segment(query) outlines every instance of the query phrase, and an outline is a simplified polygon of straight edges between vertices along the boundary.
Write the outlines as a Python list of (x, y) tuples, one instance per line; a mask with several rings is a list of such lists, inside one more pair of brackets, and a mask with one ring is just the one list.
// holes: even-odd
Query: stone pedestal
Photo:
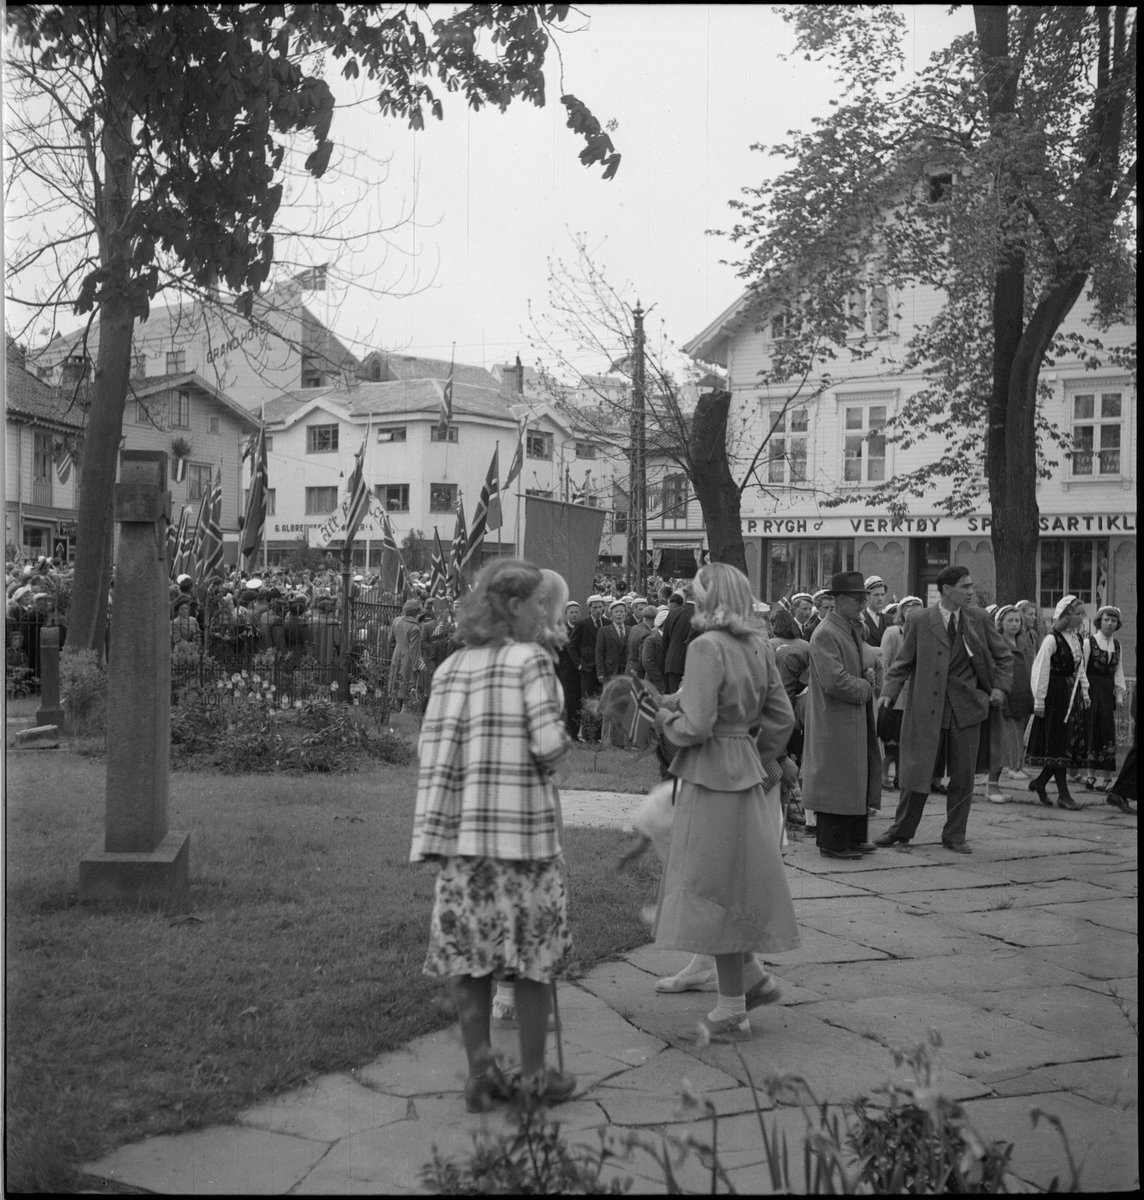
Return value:
[(170, 732), (170, 653), (166, 527), (171, 502), (166, 487), (166, 454), (160, 451), (122, 451), (120, 481), (114, 492), (115, 518), (120, 525), (108, 671), (105, 838), (81, 860), (79, 872), (80, 900), (106, 904), (119, 902), (165, 904), (177, 901), (187, 889), (189, 877), (189, 835), (167, 830)]
[(65, 728), (65, 714), (60, 703), (60, 629), (56, 627), (41, 627), (39, 634), (39, 664), (41, 691), (41, 705), (34, 718), (37, 726), (55, 725), (61, 730)]

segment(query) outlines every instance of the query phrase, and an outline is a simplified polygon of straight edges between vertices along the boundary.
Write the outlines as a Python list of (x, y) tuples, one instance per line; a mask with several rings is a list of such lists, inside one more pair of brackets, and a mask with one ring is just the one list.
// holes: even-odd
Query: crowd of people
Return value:
[[(1062, 599), (1043, 638), (1032, 603), (979, 607), (969, 569), (949, 567), (937, 577), (939, 600), (927, 608), (917, 596), (887, 605), (883, 580), (842, 571), (817, 595), (798, 594), (772, 607), (753, 598), (745, 576), (725, 563), (706, 564), (683, 588), (662, 585), (648, 596), (592, 593), (585, 616), (560, 575), (506, 558), (486, 566), (456, 614), (455, 649), (433, 675), (423, 722), (411, 861), (434, 863), (438, 870), (424, 973), (453, 981), (469, 1072), (464, 1095), (469, 1110), (483, 1112), (522, 1087), (555, 1104), (576, 1090), (572, 1075), (545, 1063), (545, 1037), (558, 973), (570, 949), (560, 791), (575, 738), (585, 736), (585, 699), (602, 692), (608, 708), (623, 672), (640, 678), (652, 697), (668, 783), (650, 793), (635, 824), (643, 836), (621, 865), (653, 842), (665, 863), (652, 923), (657, 946), (689, 951), (691, 962), (655, 990), (717, 992), (713, 1009), (699, 1023), (697, 1038), (729, 1043), (751, 1037), (750, 1012), (781, 995), (758, 956), (798, 947), (799, 933), (783, 867), (784, 816), (799, 808), (827, 857), (855, 858), (913, 838), (935, 781), (947, 800), (942, 845), (963, 855), (976, 774), (986, 772), (990, 799), (998, 802), (1001, 772), (1027, 780), (1022, 763), (1044, 768), (1028, 786), (1046, 804), (1045, 782), (1056, 779), (1061, 807), (1070, 807), (1066, 777), (1073, 766), (1098, 772), (1113, 801), (1135, 800), (1135, 744), (1116, 780), (1115, 713), (1125, 700), (1116, 608), (1102, 607), (1093, 634), (1079, 635), (1084, 609), (1074, 595)], [(521, 1077), (507, 1079), (490, 1045), (493, 1020), (518, 1025)], [(867, 824), (888, 782), (901, 791), (889, 833), (870, 842)], [(656, 830), (640, 822), (660, 802)]]

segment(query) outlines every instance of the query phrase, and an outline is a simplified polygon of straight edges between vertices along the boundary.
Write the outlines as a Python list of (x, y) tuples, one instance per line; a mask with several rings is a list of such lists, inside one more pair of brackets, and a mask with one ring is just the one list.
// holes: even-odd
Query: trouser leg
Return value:
[(914, 792), (902, 790), (893, 821), (885, 836), (909, 840), (914, 837), (921, 820), (929, 793)]
[(961, 729), (950, 728), (947, 739), (949, 783), (947, 794), (947, 815), (942, 834), (943, 841), (955, 844), (965, 842), (968, 816), (972, 803), (975, 772), (978, 754), (981, 725), (977, 724)]

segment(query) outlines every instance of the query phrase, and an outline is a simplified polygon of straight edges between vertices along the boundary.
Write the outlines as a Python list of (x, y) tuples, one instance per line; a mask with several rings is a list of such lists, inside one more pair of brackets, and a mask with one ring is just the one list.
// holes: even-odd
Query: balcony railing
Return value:
[(34, 481), (32, 485), (32, 503), (39, 506), (44, 506), (51, 507), (53, 502), (52, 483), (49, 479), (44, 481)]

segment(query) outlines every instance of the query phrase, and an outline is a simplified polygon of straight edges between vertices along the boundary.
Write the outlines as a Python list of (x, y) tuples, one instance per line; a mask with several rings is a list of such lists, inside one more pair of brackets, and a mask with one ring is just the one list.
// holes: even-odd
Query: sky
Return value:
[[(317, 219), (356, 239), (341, 248), (311, 243), (291, 252), (297, 262), (330, 262), (330, 288), (313, 296), (313, 309), (360, 358), (374, 348), (488, 366), (520, 356), (527, 366), (536, 364), (535, 317), (548, 307), (550, 260), (574, 258), (573, 232), (583, 233), (611, 284), (649, 309), (648, 334), (681, 345), (699, 333), (739, 296), (743, 286), (723, 259), (736, 257), (733, 244), (704, 231), (731, 225), (727, 201), (781, 169), (781, 161), (751, 150), (752, 143), (773, 144), (825, 112), (838, 87), (821, 64), (789, 59), (793, 34), (771, 5), (587, 5), (571, 14), (546, 67), (548, 103), (471, 112), (460, 95), (443, 94), (444, 117), (417, 133), (378, 113), (366, 82), (347, 84), (332, 59), (324, 72), (339, 102), (332, 135), (338, 144), (331, 169), (321, 181), (294, 177), (288, 187), (286, 221)], [(623, 158), (617, 175), (609, 182), (577, 160), (583, 142), (564, 125), (563, 90), (578, 96), (602, 122), (617, 121), (612, 138)], [(931, 51), (971, 26), (968, 7), (907, 6), (906, 71), (923, 66)], [(606, 369), (606, 361), (579, 354), (569, 341), (561, 347), (585, 373)]]

